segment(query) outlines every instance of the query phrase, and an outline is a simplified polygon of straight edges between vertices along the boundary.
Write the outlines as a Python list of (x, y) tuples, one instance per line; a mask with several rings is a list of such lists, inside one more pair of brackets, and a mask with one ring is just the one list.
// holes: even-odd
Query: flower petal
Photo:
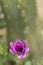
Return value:
[(22, 58), (22, 55), (21, 55), (19, 56), (18, 57), (18, 58)]
[(17, 52), (17, 54), (21, 55), (21, 52)]
[(10, 42), (10, 47), (13, 48), (14, 46), (14, 42)]
[(24, 47), (28, 46), (27, 45), (27, 40), (23, 40), (25, 41), (22, 43), (24, 43)]
[(22, 58), (25, 58), (26, 56), (26, 54), (22, 55)]
[(20, 56), (17, 57), (19, 58), (25, 58), (26, 56), (26, 48), (24, 48)]
[(29, 50), (29, 48), (26, 48), (26, 52), (30, 51)]
[(13, 50), (11, 49), (9, 49), (9, 51), (11, 54), (15, 54)]
[(25, 58), (26, 56), (26, 54), (18, 56), (18, 58)]
[(15, 42), (10, 42), (10, 47), (12, 48), (15, 53), (17, 53), (15, 46), (17, 46), (13, 43)]
[(18, 38), (15, 43), (18, 43), (16, 44), (20, 43), (21, 44), (22, 43)]

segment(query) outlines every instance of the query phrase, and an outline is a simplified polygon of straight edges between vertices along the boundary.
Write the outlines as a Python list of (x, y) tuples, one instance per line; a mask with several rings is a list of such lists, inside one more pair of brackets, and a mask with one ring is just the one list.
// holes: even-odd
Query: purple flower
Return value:
[(17, 42), (10, 42), (10, 46), (11, 48), (9, 50), (10, 53), (13, 54), (18, 54), (19, 55), (18, 58), (25, 58), (26, 57), (26, 53), (30, 50), (29, 49), (27, 46), (27, 41), (25, 39), (22, 43), (19, 39), (17, 40), (15, 41)]

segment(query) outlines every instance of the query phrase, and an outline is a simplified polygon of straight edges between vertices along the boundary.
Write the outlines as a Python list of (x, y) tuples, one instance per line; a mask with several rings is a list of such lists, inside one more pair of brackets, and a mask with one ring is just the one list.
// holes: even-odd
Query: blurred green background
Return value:
[[(36, 0), (0, 0), (0, 65), (43, 65), (43, 19), (41, 20), (38, 16), (36, 2)], [(28, 47), (30, 47), (30, 51), (31, 52), (27, 53), (27, 55), (25, 59), (16, 59), (18, 58), (14, 55), (10, 54), (8, 50), (9, 48), (9, 43), (10, 41), (14, 41), (18, 38), (22, 40), (22, 41), (26, 39), (28, 42)]]

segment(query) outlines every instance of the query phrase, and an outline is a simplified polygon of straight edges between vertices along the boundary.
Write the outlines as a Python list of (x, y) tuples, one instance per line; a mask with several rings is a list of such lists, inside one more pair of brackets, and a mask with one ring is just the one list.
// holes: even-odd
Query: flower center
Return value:
[(22, 52), (23, 48), (18, 48), (18, 51), (21, 52)]

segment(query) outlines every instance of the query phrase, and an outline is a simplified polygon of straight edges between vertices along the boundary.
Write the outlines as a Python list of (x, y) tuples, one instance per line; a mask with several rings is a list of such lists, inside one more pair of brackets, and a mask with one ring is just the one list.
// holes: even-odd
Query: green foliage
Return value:
[(41, 65), (43, 65), (43, 58), (40, 62)]
[(8, 51), (7, 52), (8, 48), (7, 43), (5, 42), (1, 43), (0, 44), (0, 54), (4, 56), (2, 57), (6, 56)]
[(31, 61), (28, 61), (24, 64), (27, 65), (31, 65)]

